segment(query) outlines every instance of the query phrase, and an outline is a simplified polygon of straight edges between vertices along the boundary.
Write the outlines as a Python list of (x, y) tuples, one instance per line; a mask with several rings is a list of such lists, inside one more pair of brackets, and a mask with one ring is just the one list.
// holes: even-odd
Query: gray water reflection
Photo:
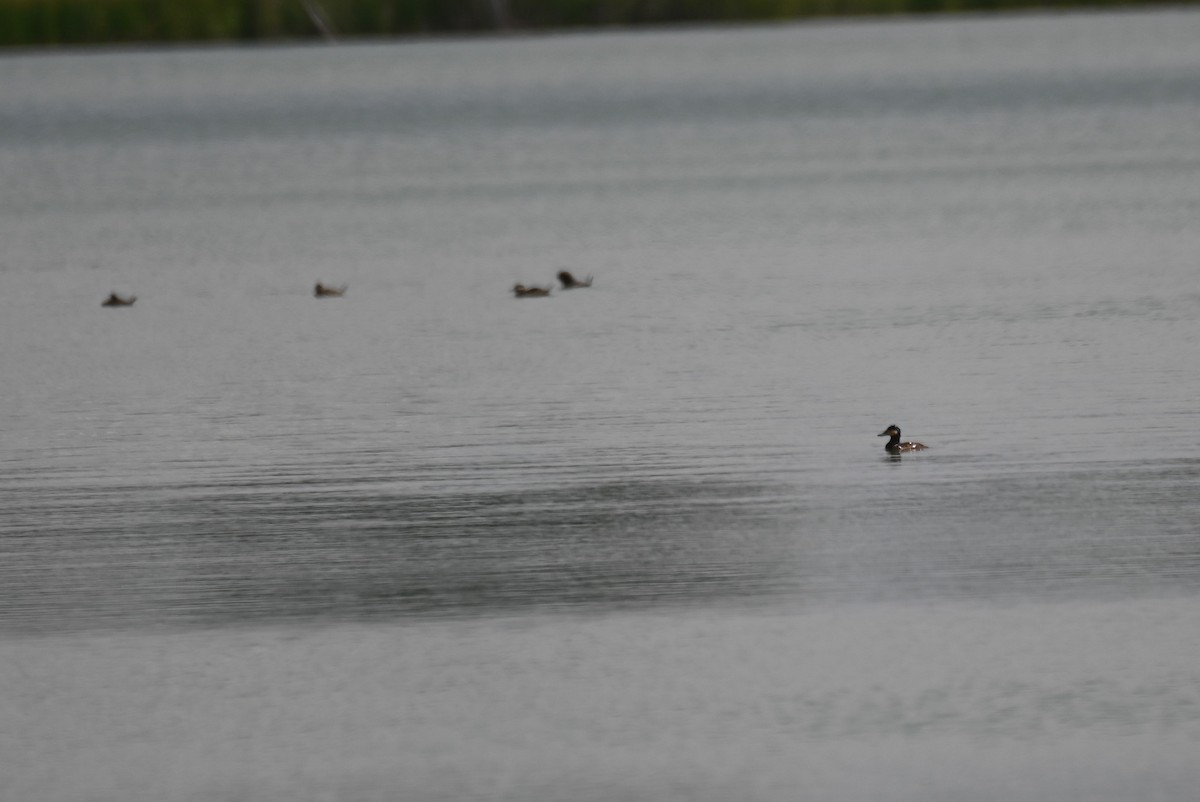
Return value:
[(0, 556), (0, 602), (5, 626), (20, 629), (168, 626), (280, 620), (372, 620), (410, 617), (487, 615), (519, 610), (616, 609), (624, 606), (749, 604), (788, 595), (807, 604), (924, 599), (1054, 599), (1191, 592), (1200, 576), (1200, 502), (1194, 494), (1200, 463), (1191, 459), (1129, 466), (1098, 465), (982, 472), (983, 460), (879, 461), (878, 473), (856, 487), (839, 480), (787, 482), (725, 477), (634, 479), (539, 491), (404, 493), (348, 481), (344, 487), (274, 479), (234, 487), (80, 487), (20, 498), (4, 492), (11, 513)]
[[(32, 523), (50, 510), (26, 506), (23, 527), (5, 538), (3, 608), (10, 622), (100, 624), (106, 619), (131, 624), (327, 618), (354, 619), (407, 615), (497, 612), (518, 607), (629, 603), (753, 594), (782, 579), (779, 542), (739, 549), (737, 533), (768, 513), (754, 507), (765, 488), (737, 482), (631, 481), (560, 494), (515, 492), (407, 495), (283, 486), (133, 501), (136, 488), (73, 492), (80, 515), (73, 523), (59, 516), (52, 530)], [(60, 510), (69, 503), (61, 496), (50, 502)]]

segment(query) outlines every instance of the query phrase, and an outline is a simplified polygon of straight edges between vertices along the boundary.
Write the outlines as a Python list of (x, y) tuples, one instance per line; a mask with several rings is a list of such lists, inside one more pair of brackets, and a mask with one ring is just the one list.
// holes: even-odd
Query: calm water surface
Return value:
[[(1193, 756), (1200, 743), (1200, 462), (1193, 450), (1200, 394), (1200, 13), (1165, 12), (817, 25), (327, 47), (17, 54), (4, 57), (0, 115), (0, 510), (0, 754), (0, 798), (60, 800), (723, 799), (1190, 799), (1200, 778)], [(561, 268), (596, 276), (593, 288), (517, 301), (512, 283), (551, 284)], [(892, 460), (874, 435), (893, 422), (931, 450)], [(344, 299), (312, 299), (315, 280), (351, 287)], [(132, 309), (100, 308), (111, 290), (139, 296)]]

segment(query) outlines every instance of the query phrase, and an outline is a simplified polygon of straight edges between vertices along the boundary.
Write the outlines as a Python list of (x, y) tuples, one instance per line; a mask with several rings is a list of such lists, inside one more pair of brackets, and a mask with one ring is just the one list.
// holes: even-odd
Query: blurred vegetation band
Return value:
[(78, 43), (167, 42), (211, 40), (261, 40), (316, 37), (321, 35), (362, 36), (410, 35), (596, 26), (789, 19), (819, 16), (1004, 10), (1041, 7), (1046, 8), (1153, 5), (1142, 0), (901, 0), (0, 0), (0, 45), (52, 45)]

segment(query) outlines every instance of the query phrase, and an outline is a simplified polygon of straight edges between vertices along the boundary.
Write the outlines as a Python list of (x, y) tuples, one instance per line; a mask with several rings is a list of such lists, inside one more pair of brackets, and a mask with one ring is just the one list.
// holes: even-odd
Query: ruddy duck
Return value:
[(557, 277), (562, 284), (563, 289), (583, 288), (592, 286), (593, 277), (589, 274), (584, 280), (576, 280), (570, 272), (563, 270), (558, 273)]
[(517, 283), (513, 289), (515, 297), (546, 297), (550, 295), (550, 289), (541, 287), (527, 287), (521, 283)]
[(319, 298), (324, 297), (343, 297), (348, 287), (346, 284), (339, 287), (333, 287), (327, 286), (320, 282), (317, 282), (314, 289), (314, 296)]
[(928, 447), (921, 443), (908, 441), (904, 442), (900, 442), (901, 431), (897, 426), (892, 425), (878, 435), (879, 437), (887, 436), (890, 438), (884, 447), (887, 452), (891, 454), (897, 454), (912, 451), (926, 450)]
[(116, 292), (112, 292), (109, 297), (102, 302), (102, 306), (107, 307), (117, 307), (132, 306), (136, 300), (136, 296), (131, 296), (125, 297), (119, 296)]

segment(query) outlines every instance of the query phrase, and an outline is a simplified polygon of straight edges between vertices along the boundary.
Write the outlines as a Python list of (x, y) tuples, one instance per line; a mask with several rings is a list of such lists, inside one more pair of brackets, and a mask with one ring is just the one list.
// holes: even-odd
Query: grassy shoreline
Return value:
[[(1164, 6), (1168, 3), (1127, 0), (873, 0), (186, 0), (0, 0), (0, 47), (102, 44), (296, 40), (326, 36), (365, 37), (410, 36), (688, 23), (784, 20), (822, 17), (1116, 7), (1131, 8)], [(1175, 0), (1174, 6), (1200, 4), (1200, 0)]]

